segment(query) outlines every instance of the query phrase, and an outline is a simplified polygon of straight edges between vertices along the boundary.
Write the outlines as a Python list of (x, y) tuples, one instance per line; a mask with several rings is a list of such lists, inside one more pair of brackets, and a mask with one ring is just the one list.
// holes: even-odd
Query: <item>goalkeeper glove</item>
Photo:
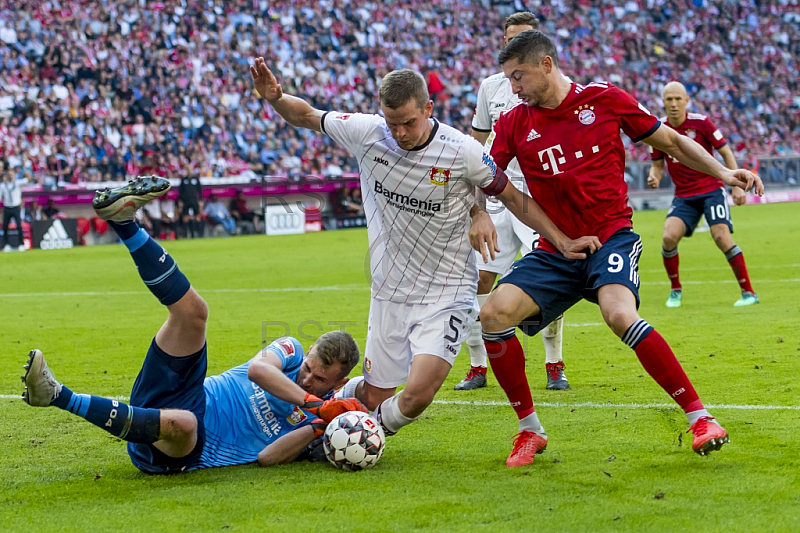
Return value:
[(322, 400), (316, 396), (307, 393), (304, 399), (305, 402), (301, 407), (328, 423), (337, 416), (350, 411), (359, 411), (368, 412), (368, 408), (358, 400), (354, 398), (336, 399)]
[(310, 424), (314, 431), (315, 438), (323, 436), (324, 433), (328, 424), (328, 423), (320, 418), (315, 418), (317, 419), (312, 420)]

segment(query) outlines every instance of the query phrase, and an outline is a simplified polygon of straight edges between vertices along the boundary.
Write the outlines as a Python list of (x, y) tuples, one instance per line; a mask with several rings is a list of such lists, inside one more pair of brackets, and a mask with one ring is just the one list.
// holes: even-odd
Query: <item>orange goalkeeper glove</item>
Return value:
[(328, 423), (337, 416), (350, 411), (358, 411), (369, 412), (367, 407), (357, 399), (353, 398), (322, 400), (316, 396), (310, 394), (306, 394), (302, 408), (317, 416)]
[(328, 424), (328, 423), (320, 418), (317, 418), (311, 421), (310, 425), (313, 429), (315, 438), (321, 437), (324, 433)]

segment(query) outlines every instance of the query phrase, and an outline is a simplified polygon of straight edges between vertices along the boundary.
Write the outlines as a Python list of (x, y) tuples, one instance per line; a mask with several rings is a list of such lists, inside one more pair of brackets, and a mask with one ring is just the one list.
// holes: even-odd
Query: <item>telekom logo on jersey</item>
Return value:
[[(564, 152), (560, 144), (558, 144), (537, 152), (544, 171), (552, 170), (553, 175), (557, 175), (564, 172), (557, 166), (566, 164), (566, 157), (564, 157)], [(581, 159), (585, 156), (582, 151), (578, 151), (574, 154), (576, 159)], [(593, 155), (600, 151), (599, 146), (596, 145), (591, 148)]]

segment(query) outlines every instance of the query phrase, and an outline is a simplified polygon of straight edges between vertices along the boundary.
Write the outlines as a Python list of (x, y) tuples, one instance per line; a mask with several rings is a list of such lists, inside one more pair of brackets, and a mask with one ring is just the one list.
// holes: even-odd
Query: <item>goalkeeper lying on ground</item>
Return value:
[(295, 460), (323, 432), (329, 421), (342, 412), (367, 409), (356, 399), (324, 399), (347, 381), (346, 377), (359, 361), (359, 350), (353, 338), (345, 332), (326, 332), (309, 350), (307, 356), (297, 340), (285, 336), (260, 351), (252, 360), (217, 376), (206, 377), (207, 363), (206, 327), (208, 308), (167, 252), (133, 221), (136, 209), (167, 192), (170, 185), (166, 178), (136, 178), (124, 187), (98, 192), (92, 204), (100, 217), (108, 221), (128, 249), (143, 281), (170, 313), (152, 342), (131, 393), (130, 406), (116, 400), (75, 393), (55, 380), (40, 350), (31, 350), (26, 368), (24, 402), (37, 407), (55, 406), (68, 411), (128, 442), (128, 452), (135, 467), (152, 474), (174, 473), (192, 469), (253, 463), (268, 466)]

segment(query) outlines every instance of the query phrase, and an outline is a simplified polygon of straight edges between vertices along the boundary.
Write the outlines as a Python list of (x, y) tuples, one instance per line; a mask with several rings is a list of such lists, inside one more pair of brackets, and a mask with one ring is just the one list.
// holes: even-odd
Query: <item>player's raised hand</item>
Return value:
[(759, 176), (745, 169), (738, 169), (724, 173), (722, 178), (725, 183), (733, 187), (739, 187), (747, 191), (752, 191), (759, 196), (763, 196), (764, 190), (763, 182)]
[(744, 205), (746, 202), (746, 193), (739, 187), (733, 187), (731, 193), (734, 203), (737, 206)]
[(254, 87), (260, 96), (271, 102), (279, 100), (283, 95), (282, 88), (272, 73), (266, 65), (263, 57), (259, 57), (255, 59), (254, 65), (250, 65), (250, 71), (253, 81)]
[(559, 245), (559, 250), (566, 259), (586, 259), (587, 253), (592, 254), (601, 248), (602, 244), (597, 236), (585, 236), (572, 240), (568, 239)]
[(469, 232), (469, 238), (471, 246), (481, 254), (484, 264), (488, 263), (490, 258), (495, 259), (495, 253), (501, 251), (498, 247), (496, 229), (489, 215), (484, 210), (480, 213), (475, 215), (472, 220), (472, 225)]

